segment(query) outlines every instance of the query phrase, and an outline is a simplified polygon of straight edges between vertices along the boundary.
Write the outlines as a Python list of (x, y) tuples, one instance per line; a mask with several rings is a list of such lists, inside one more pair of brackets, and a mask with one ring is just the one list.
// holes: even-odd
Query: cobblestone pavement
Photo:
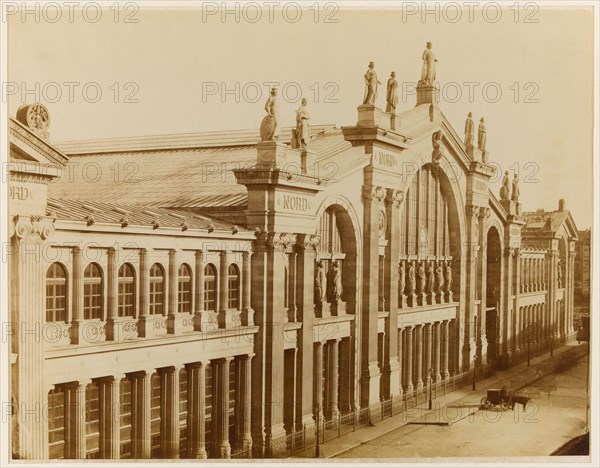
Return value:
[(507, 381), (509, 386), (518, 393), (532, 398), (525, 412), (519, 404), (512, 410), (503, 411), (499, 409), (478, 410), (470, 415), (469, 406), (477, 404), (487, 389), (478, 385), (479, 392), (466, 396), (459, 400), (439, 407), (439, 420), (455, 420), (458, 412), (465, 411), (464, 418), (448, 426), (436, 425), (405, 425), (336, 455), (341, 458), (382, 458), (475, 457), (498, 457), (547, 456), (570, 439), (585, 432), (586, 410), (587, 363), (588, 357), (584, 356), (573, 366), (564, 371), (543, 376), (539, 369), (524, 368), (524, 373), (539, 372), (540, 378), (519, 389), (523, 374), (515, 374)]

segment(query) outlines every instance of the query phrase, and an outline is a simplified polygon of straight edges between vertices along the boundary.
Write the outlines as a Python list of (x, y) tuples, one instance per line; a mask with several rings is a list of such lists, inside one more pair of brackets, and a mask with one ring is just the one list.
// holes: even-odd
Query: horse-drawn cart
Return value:
[(503, 411), (510, 408), (510, 395), (506, 392), (504, 392), (500, 389), (487, 389), (487, 396), (481, 399), (480, 408), (485, 409), (489, 409), (493, 407), (500, 407)]

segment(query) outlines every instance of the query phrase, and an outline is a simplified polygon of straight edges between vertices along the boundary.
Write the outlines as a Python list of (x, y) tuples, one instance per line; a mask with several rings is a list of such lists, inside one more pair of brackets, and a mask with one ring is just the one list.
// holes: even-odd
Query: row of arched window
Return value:
[[(66, 322), (68, 305), (68, 277), (66, 268), (59, 262), (50, 265), (46, 275), (46, 322)], [(91, 263), (84, 269), (83, 300), (83, 320), (103, 319), (104, 304), (103, 285), (104, 278), (101, 267), (96, 263)], [(135, 317), (137, 304), (136, 291), (136, 276), (134, 268), (131, 264), (125, 263), (118, 269), (118, 283), (117, 316), (122, 317)], [(150, 315), (163, 315), (167, 294), (164, 268), (157, 262), (150, 267), (149, 276), (149, 295), (148, 310)], [(177, 308), (178, 313), (192, 313), (192, 269), (185, 263), (178, 267)], [(218, 307), (217, 292), (217, 271), (214, 265), (208, 264), (204, 267), (203, 310), (216, 312)], [(234, 263), (228, 266), (227, 309), (238, 310), (240, 303), (240, 278), (239, 269)]]

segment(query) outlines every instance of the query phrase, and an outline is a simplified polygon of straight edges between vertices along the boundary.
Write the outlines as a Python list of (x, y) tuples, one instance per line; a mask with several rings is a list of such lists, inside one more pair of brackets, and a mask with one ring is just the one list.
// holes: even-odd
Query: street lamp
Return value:
[(428, 372), (429, 372), (429, 394), (428, 409), (431, 410), (432, 410), (432, 388), (433, 372), (433, 368), (430, 368)]
[(477, 354), (474, 355), (473, 364), (473, 373), (472, 390), (475, 391), (476, 389), (476, 380), (477, 362)]

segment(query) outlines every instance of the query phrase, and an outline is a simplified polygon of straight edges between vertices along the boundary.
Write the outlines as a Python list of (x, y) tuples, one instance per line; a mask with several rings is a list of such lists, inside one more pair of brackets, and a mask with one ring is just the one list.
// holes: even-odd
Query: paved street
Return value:
[(441, 408), (439, 419), (457, 419), (456, 415), (461, 411), (467, 417), (449, 426), (433, 425), (405, 425), (337, 455), (340, 458), (379, 458), (383, 455), (390, 458), (398, 458), (472, 456), (546, 456), (573, 437), (585, 432), (586, 387), (587, 383), (587, 355), (574, 366), (562, 373), (553, 373), (516, 392), (530, 396), (532, 400), (525, 413), (519, 404), (514, 411), (508, 410), (503, 412), (499, 409), (479, 410), (467, 416), (469, 405), (477, 405), (481, 397), (485, 395), (486, 388), (481, 388), (478, 399), (471, 398), (461, 401), (458, 408), (450, 406)]

